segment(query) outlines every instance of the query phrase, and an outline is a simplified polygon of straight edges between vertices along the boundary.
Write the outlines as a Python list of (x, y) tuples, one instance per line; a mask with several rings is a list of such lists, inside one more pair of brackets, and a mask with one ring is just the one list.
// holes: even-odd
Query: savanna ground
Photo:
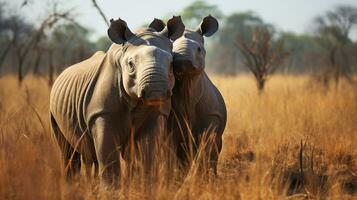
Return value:
[[(218, 169), (219, 176), (202, 179), (191, 175), (183, 182), (165, 181), (168, 177), (159, 177), (156, 184), (134, 181), (127, 184), (122, 190), (108, 194), (102, 193), (96, 180), (89, 180), (83, 175), (70, 185), (66, 184), (62, 174), (59, 151), (50, 134), (48, 120), (49, 88), (45, 78), (27, 77), (20, 89), (14, 77), (8, 76), (0, 78), (0, 199), (110, 199), (114, 198), (149, 199), (282, 199), (290, 198), (295, 199), (356, 199), (357, 186), (357, 87), (346, 83), (341, 83), (338, 90), (332, 87), (327, 91), (322, 87), (312, 84), (308, 76), (274, 76), (268, 81), (265, 93), (258, 95), (252, 77), (244, 75), (236, 77), (214, 77), (213, 80), (223, 95), (228, 108), (228, 123), (224, 134), (223, 149), (220, 157)], [(151, 194), (144, 192), (150, 187)]]

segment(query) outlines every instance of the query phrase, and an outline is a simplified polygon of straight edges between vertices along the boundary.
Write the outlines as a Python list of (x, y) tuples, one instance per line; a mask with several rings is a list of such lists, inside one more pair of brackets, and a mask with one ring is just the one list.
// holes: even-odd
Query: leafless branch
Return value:
[(93, 5), (97, 10), (109, 28), (109, 20), (108, 22), (107, 18), (102, 10), (97, 3), (96, 0), (92, 0)]
[[(24, 62), (31, 51), (31, 49), (36, 48), (42, 39), (43, 38), (44, 38), (46, 34), (45, 35), (46, 30), (50, 29), (57, 23), (61, 20), (69, 21), (75, 24), (77, 24), (73, 18), (72, 19), (71, 13), (74, 9), (70, 9), (66, 11), (59, 12), (56, 8), (56, 4), (54, 4), (53, 11), (43, 20), (38, 29), (34, 31), (32, 35), (31, 35), (22, 42), (18, 41), (16, 37), (13, 38), (14, 42), (13, 46), (15, 49), (17, 59), (18, 63), (18, 80), (20, 84), (21, 84), (23, 77), (23, 68)], [(13, 31), (17, 31), (16, 27)], [(18, 34), (14, 33), (15, 37)]]
[(284, 49), (284, 42), (281, 40), (274, 42), (272, 35), (266, 27), (261, 27), (256, 29), (253, 33), (251, 42), (248, 44), (239, 37), (237, 39), (236, 44), (240, 49), (245, 60), (246, 65), (248, 68), (254, 75), (256, 79), (259, 91), (263, 90), (265, 82), (269, 76), (275, 72), (275, 71), (289, 54), (289, 52)]

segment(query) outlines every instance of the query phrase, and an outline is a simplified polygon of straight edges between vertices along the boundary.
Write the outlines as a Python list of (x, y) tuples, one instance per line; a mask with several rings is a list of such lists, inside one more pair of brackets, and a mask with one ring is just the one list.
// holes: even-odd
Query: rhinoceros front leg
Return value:
[(92, 133), (94, 141), (94, 144), (99, 166), (99, 175), (101, 184), (107, 188), (114, 186), (114, 187), (118, 184), (120, 176), (120, 161), (119, 154), (120, 156), (119, 147), (119, 142), (118, 128), (115, 126), (118, 124), (118, 120), (114, 117), (110, 115), (104, 115), (96, 118), (91, 128)]
[(200, 151), (202, 152), (201, 163), (204, 166), (200, 166), (207, 170), (211, 170), (216, 176), (217, 172), (217, 167), (219, 155), (221, 151), (222, 147), (222, 134), (220, 130), (220, 120), (218, 117), (214, 116), (207, 116), (202, 122), (199, 127), (197, 131), (194, 131), (199, 135), (198, 139)]
[(219, 155), (221, 151), (222, 147), (222, 136), (220, 135), (215, 132), (212, 134), (214, 134), (212, 138), (212, 143), (210, 147), (209, 156), (209, 167), (213, 172), (216, 176), (217, 174), (217, 167)]

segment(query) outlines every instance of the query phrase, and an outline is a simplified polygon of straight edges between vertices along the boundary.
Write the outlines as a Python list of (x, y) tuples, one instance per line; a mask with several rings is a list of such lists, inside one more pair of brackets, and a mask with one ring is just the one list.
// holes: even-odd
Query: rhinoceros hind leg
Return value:
[(73, 148), (65, 138), (59, 128), (54, 118), (51, 113), (51, 131), (55, 137), (58, 144), (60, 148), (62, 155), (64, 171), (65, 177), (66, 175), (66, 180), (68, 181), (72, 180), (74, 176), (80, 172), (81, 164), (81, 157), (79, 153)]

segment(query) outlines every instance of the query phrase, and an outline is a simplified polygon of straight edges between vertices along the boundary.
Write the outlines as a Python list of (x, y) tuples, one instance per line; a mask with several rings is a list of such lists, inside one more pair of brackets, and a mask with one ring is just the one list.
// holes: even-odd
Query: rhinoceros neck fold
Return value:
[(190, 119), (195, 111), (195, 106), (200, 100), (203, 95), (205, 89), (202, 77), (202, 74), (194, 76), (193, 77), (189, 76), (184, 77), (176, 82), (174, 88), (172, 100), (173, 110), (179, 114), (186, 118), (187, 122)]
[(153, 123), (153, 119), (154, 120), (159, 117), (160, 118), (167, 119), (170, 113), (170, 109), (171, 101), (166, 101), (163, 105), (158, 107), (156, 106), (148, 106), (140, 102), (130, 111), (130, 118), (131, 124), (134, 128), (140, 132), (144, 131), (145, 132), (146, 132), (152, 128), (157, 128), (156, 125), (158, 124)]

